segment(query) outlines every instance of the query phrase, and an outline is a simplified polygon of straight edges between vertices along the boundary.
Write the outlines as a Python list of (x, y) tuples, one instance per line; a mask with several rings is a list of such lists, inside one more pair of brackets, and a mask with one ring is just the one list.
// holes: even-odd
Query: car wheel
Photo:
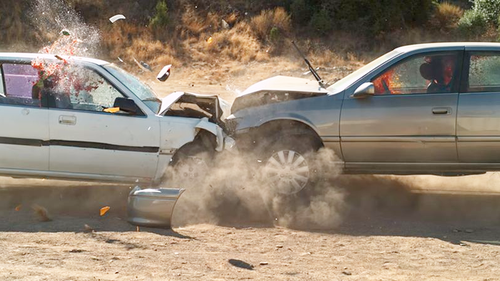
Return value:
[(271, 144), (263, 149), (262, 158), (262, 172), (264, 179), (275, 192), (282, 195), (292, 195), (304, 192), (314, 181), (316, 171), (312, 157), (313, 153), (318, 150), (320, 145), (307, 135), (295, 134), (284, 134), (271, 139)]
[(173, 184), (182, 184), (181, 188), (189, 188), (196, 185), (203, 184), (208, 173), (211, 160), (211, 153), (202, 145), (194, 143), (179, 150), (172, 159), (171, 167), (167, 176), (167, 184), (169, 181)]

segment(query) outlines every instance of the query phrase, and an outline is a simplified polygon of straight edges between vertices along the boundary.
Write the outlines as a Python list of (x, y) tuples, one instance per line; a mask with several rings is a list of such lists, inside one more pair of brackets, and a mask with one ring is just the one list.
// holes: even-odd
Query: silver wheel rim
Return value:
[(292, 150), (282, 150), (274, 153), (269, 159), (266, 164), (265, 169), (266, 178), (269, 180), (278, 193), (285, 194), (293, 194), (298, 192), (305, 188), (308, 183), (309, 183), (310, 171), (308, 163), (304, 156), (297, 152)]
[(204, 179), (208, 172), (208, 166), (203, 158), (194, 156), (190, 156), (185, 159), (181, 160), (176, 169), (178, 175), (184, 180), (194, 181), (198, 182)]

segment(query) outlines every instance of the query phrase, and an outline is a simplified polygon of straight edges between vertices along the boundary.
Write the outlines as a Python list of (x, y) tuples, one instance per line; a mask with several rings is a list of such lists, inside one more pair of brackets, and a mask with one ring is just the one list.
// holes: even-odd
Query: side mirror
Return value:
[(158, 73), (157, 78), (159, 81), (164, 82), (168, 79), (170, 75), (171, 67), (173, 65), (166, 65), (166, 66), (162, 68), (162, 70)]
[(351, 96), (353, 98), (357, 98), (357, 99), (361, 98), (365, 98), (369, 96), (373, 96), (375, 93), (375, 88), (374, 84), (370, 82), (366, 82), (359, 86)]
[(122, 97), (117, 97), (114, 102), (114, 103), (113, 107), (117, 107), (122, 111), (129, 113), (132, 115), (142, 115), (142, 111), (132, 99), (130, 99)]

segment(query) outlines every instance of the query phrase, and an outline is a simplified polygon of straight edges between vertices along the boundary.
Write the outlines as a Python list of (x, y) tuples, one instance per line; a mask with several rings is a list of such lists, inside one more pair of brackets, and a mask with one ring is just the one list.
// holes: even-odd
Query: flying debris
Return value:
[(158, 73), (157, 78), (159, 81), (164, 82), (169, 78), (170, 74), (170, 70), (172, 66), (173, 65), (169, 64), (162, 68), (162, 70)]
[(106, 207), (102, 207), (100, 210), (100, 216), (104, 216), (110, 209), (110, 207), (108, 206), (104, 206)]
[(151, 72), (152, 72), (152, 67), (151, 69), (150, 65), (143, 61), (140, 61), (140, 64), (145, 68)]
[(70, 33), (67, 29), (63, 29), (62, 31), (61, 29), (61, 35), (68, 36), (70, 35)]
[(121, 14), (116, 14), (118, 15), (115, 15), (109, 18), (110, 22), (113, 23), (119, 20), (125, 20), (126, 18), (125, 16)]
[[(139, 67), (140, 68), (144, 71), (150, 71), (150, 72), (152, 71), (150, 66), (142, 61), (140, 63), (137, 59), (133, 58), (134, 61)], [(147, 68), (148, 67), (150, 68)]]

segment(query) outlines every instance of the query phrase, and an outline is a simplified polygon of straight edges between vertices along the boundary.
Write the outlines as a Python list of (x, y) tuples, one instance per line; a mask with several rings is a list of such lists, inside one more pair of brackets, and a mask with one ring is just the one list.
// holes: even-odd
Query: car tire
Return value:
[(165, 175), (162, 181), (169, 185), (179, 185), (180, 188), (190, 188), (204, 183), (207, 176), (213, 155), (203, 144), (195, 142), (190, 144), (189, 144), (178, 150), (171, 160), (170, 166)]
[(309, 132), (301, 130), (285, 132), (276, 134), (267, 141), (261, 144), (259, 162), (261, 162), (261, 174), (265, 183), (276, 194), (286, 196), (295, 196), (304, 197), (301, 195), (307, 195), (308, 190), (314, 183), (317, 179), (316, 170), (313, 158), (315, 152), (321, 147), (321, 143), (311, 136)]

